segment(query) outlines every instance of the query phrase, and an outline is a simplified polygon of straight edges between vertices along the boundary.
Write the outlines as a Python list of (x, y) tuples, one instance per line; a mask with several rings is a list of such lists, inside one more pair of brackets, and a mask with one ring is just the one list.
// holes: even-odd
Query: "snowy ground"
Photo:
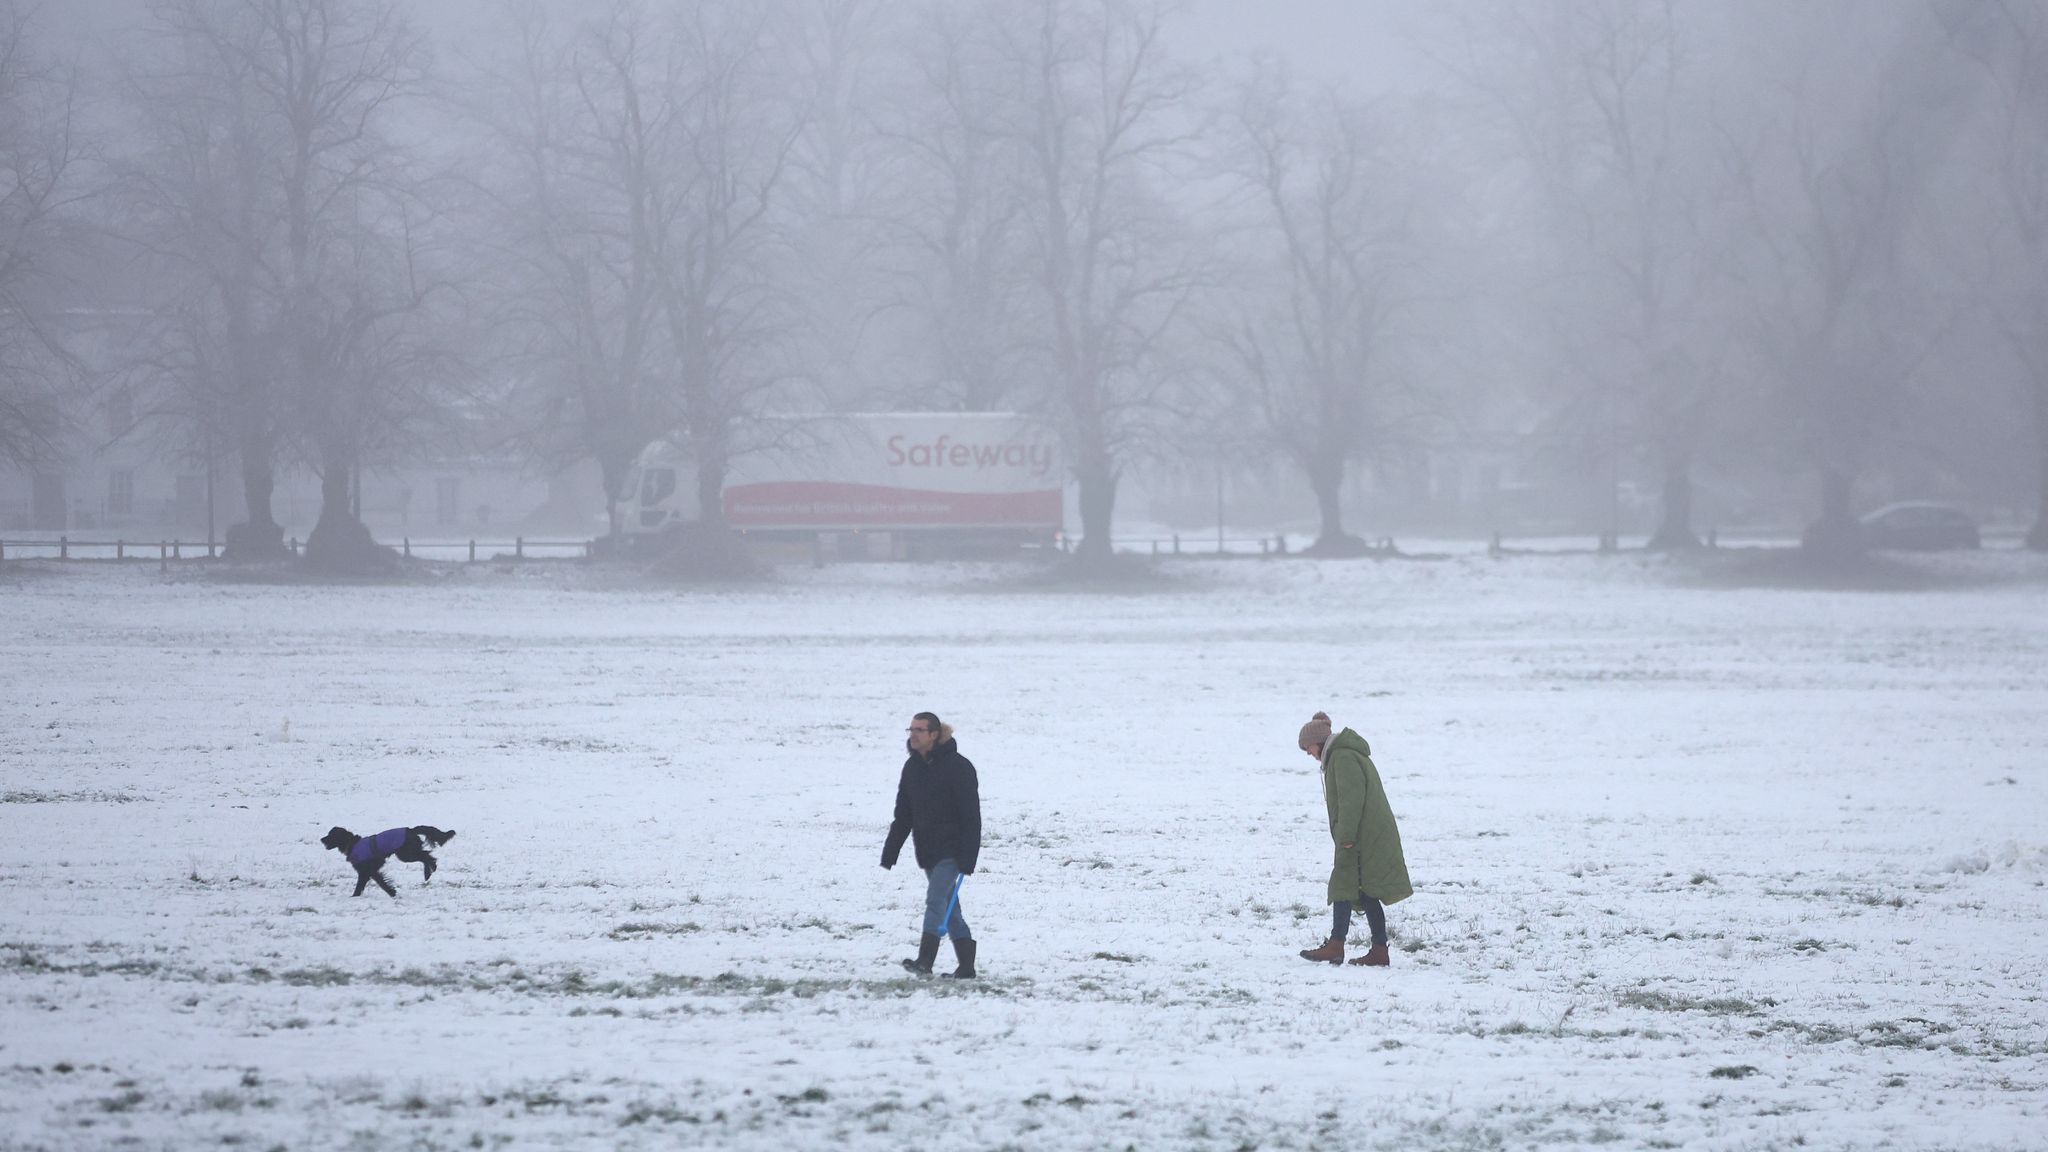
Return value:
[[(2012, 552), (1966, 559), (1958, 587), (1896, 593), (1703, 590), (1639, 560), (1585, 557), (1404, 563), (1188, 563), (1155, 595), (1035, 591), (974, 567), (789, 569), (770, 588), (681, 592), (622, 586), (571, 566), (469, 572), (399, 588), (231, 585), (137, 569), (8, 565), (0, 584), (0, 1147), (1161, 1148), (1822, 1147), (2040, 1148), (2048, 1123), (2048, 764), (2048, 566)], [(987, 979), (967, 987), (903, 980), (922, 878), (876, 866), (910, 711), (941, 711), (981, 770), (988, 842), (965, 896)], [(1391, 970), (1313, 967), (1293, 955), (1323, 934), (1327, 842), (1314, 766), (1291, 746), (1295, 727), (1318, 706), (1369, 736), (1401, 822), (1417, 896), (1394, 908)], [(363, 831), (422, 822), (460, 830), (432, 884), (393, 864), (401, 898), (348, 898), (351, 875), (314, 841), (335, 822)]]

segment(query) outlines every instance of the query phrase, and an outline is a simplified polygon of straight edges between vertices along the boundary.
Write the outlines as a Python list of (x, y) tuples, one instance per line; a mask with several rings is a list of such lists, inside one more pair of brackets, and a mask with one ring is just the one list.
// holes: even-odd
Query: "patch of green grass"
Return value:
[(1899, 1048), (1934, 1048), (1942, 1046), (1934, 1038), (1954, 1032), (1953, 1026), (1917, 1017), (1906, 1017), (1896, 1021), (1876, 1021), (1866, 1026), (1858, 1036), (1859, 1041), (1867, 1046)]
[(206, 1111), (229, 1112), (241, 1112), (246, 1105), (246, 1099), (240, 1092), (224, 1089), (202, 1091), (198, 1101), (199, 1108)]
[(822, 1086), (813, 1086), (795, 1095), (777, 1095), (776, 1099), (786, 1107), (796, 1107), (807, 1104), (821, 1104), (829, 1101), (829, 1093)]
[(528, 1111), (536, 1111), (563, 1106), (569, 1102), (551, 1089), (543, 1088), (534, 1091), (523, 1093), (513, 1092), (507, 1094), (507, 1098), (518, 1098)]
[(683, 1111), (669, 1104), (658, 1105), (641, 1102), (630, 1105), (622, 1115), (619, 1121), (620, 1126), (627, 1127), (657, 1121), (664, 1124), (685, 1123), (702, 1123), (700, 1115)]
[(617, 940), (642, 939), (657, 936), (683, 935), (702, 931), (701, 926), (694, 922), (675, 923), (653, 922), (627, 922), (617, 926), (607, 933), (608, 939)]
[(129, 1086), (117, 1095), (100, 1099), (98, 1105), (101, 1111), (109, 1113), (125, 1113), (133, 1110), (145, 1100), (145, 1095), (135, 1087)]
[(140, 801), (141, 797), (128, 792), (98, 790), (68, 791), (11, 790), (0, 793), (0, 803), (130, 803)]
[(1750, 1015), (1758, 1013), (1762, 1007), (1774, 1005), (1776, 1001), (1766, 998), (1755, 1001), (1733, 997), (1697, 998), (1651, 989), (1634, 989), (1623, 993), (1618, 1000), (1624, 1006), (1671, 1012), (1696, 1011), (1714, 1015)]
[(318, 987), (331, 986), (343, 986), (351, 984), (355, 978), (348, 971), (330, 966), (322, 966), (317, 968), (303, 968), (289, 970), (281, 974), (279, 978), (289, 985)]

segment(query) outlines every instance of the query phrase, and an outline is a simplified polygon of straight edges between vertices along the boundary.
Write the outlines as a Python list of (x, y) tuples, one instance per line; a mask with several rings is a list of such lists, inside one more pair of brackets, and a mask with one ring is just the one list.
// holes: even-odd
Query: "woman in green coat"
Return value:
[(1352, 961), (1353, 965), (1388, 966), (1389, 958), (1384, 905), (1396, 903), (1412, 893), (1396, 822), (1366, 741), (1349, 728), (1333, 735), (1330, 717), (1319, 711), (1299, 732), (1298, 746), (1321, 763), (1325, 798), (1335, 855), (1326, 895), (1333, 906), (1333, 926), (1329, 937), (1321, 946), (1299, 953), (1306, 960), (1342, 965), (1352, 912), (1356, 906), (1366, 913), (1373, 940), (1369, 953)]

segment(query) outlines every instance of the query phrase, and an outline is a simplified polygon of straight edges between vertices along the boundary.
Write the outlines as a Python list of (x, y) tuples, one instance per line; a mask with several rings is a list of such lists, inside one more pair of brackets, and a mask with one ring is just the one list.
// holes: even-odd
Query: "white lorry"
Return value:
[[(968, 537), (1050, 544), (1062, 529), (1065, 486), (1057, 439), (1047, 428), (1015, 413), (867, 413), (770, 418), (766, 426), (772, 446), (742, 455), (732, 463), (723, 491), (723, 519), (732, 529), (751, 534), (889, 533), (899, 538)], [(694, 463), (686, 449), (666, 438), (645, 448), (628, 480), (621, 521), (628, 536), (644, 538), (701, 520)]]

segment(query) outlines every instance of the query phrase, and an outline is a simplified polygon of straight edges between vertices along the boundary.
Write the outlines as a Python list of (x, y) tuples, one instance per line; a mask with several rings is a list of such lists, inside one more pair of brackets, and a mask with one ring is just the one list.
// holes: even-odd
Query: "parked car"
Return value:
[(1973, 549), (1982, 546), (1978, 527), (1968, 514), (1955, 506), (1932, 502), (1905, 502), (1888, 505), (1863, 516), (1860, 522), (1865, 545), (1877, 550), (1922, 550)]

